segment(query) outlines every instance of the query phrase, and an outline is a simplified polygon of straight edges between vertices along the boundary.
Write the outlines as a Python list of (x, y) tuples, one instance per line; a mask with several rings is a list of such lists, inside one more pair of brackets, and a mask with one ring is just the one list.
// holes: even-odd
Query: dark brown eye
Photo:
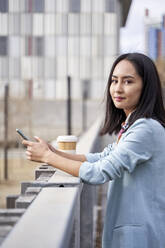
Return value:
[(116, 84), (117, 82), (117, 80), (113, 79), (112, 78), (111, 83), (112, 83)]
[(133, 82), (131, 80), (127, 80), (126, 79), (125, 84), (131, 84)]

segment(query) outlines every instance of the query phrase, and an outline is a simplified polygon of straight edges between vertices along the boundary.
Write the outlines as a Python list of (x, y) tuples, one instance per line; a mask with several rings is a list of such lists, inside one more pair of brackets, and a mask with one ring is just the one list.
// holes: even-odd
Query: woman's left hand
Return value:
[(47, 143), (43, 140), (36, 136), (34, 137), (36, 141), (36, 142), (29, 141), (25, 140), (21, 141), (23, 142), (21, 143), (27, 147), (26, 154), (27, 159), (32, 161), (41, 162), (46, 162), (46, 159), (49, 153), (50, 152), (51, 152)]

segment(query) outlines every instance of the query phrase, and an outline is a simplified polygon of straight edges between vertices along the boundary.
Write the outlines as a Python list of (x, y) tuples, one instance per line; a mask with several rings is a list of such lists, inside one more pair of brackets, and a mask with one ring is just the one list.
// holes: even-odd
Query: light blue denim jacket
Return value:
[(85, 182), (92, 184), (101, 184), (110, 181), (107, 199), (107, 205), (102, 242), (102, 248), (165, 248), (165, 130), (157, 120), (141, 118), (134, 123), (122, 136), (118, 144), (115, 143), (106, 147), (103, 152), (94, 154), (90, 153), (86, 155), (87, 161), (81, 165), (79, 173), (80, 178)]

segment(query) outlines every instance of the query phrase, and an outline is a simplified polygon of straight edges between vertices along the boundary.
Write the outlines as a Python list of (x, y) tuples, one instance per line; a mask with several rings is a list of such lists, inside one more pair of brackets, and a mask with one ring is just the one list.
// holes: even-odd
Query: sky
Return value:
[(131, 6), (125, 27), (121, 28), (120, 33), (120, 51), (121, 53), (130, 52), (145, 52), (144, 45), (145, 44), (144, 39), (145, 28), (144, 27), (144, 19), (145, 9), (149, 8), (149, 16), (157, 23), (161, 21), (163, 13), (164, 15), (165, 13), (165, 0), (132, 0), (132, 2)]

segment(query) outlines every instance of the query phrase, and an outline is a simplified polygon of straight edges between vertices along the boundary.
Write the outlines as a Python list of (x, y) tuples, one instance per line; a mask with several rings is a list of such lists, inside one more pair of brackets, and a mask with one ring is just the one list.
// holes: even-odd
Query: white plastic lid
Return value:
[(77, 140), (78, 140), (76, 136), (70, 135), (65, 135), (63, 136), (58, 136), (57, 138), (57, 142), (77, 142)]

